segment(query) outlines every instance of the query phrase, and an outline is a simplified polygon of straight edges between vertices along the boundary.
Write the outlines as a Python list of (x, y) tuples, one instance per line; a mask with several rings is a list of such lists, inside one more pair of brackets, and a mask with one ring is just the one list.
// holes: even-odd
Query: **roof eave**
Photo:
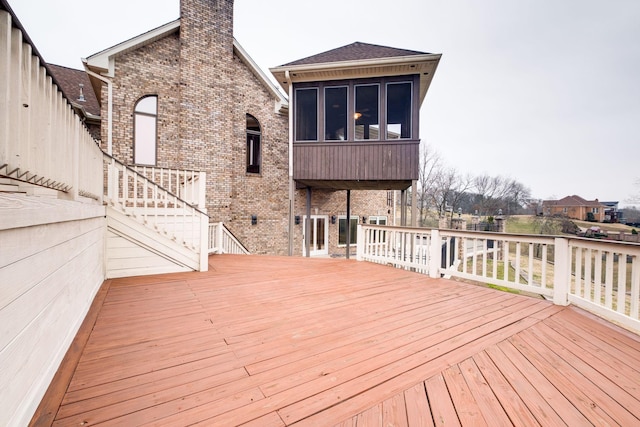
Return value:
[(136, 49), (160, 39), (179, 29), (180, 25), (180, 20), (178, 19), (142, 34), (99, 52), (92, 55), (82, 60), (90, 70), (107, 77), (113, 77), (114, 71), (114, 58), (118, 55)]
[(340, 80), (348, 79), (420, 74), (421, 87), (420, 92), (420, 103), (424, 100), (442, 54), (422, 54), (394, 57), (324, 63), (292, 65), (287, 65), (271, 68), (271, 72), (284, 90), (288, 92), (288, 82), (285, 75), (288, 71), (290, 80), (295, 83), (302, 82)]
[(282, 113), (286, 110), (288, 102), (285, 96), (280, 91), (278, 88), (267, 76), (244, 49), (234, 37), (233, 42), (234, 50), (239, 59), (245, 64), (267, 89), (276, 100), (275, 111), (281, 113)]

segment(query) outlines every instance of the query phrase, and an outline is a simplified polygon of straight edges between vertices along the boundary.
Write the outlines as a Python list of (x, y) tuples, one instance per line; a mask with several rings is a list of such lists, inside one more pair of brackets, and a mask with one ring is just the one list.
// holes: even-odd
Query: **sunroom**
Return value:
[(293, 156), (293, 178), (298, 188), (310, 187), (340, 190), (360, 189), (405, 190), (418, 178), (419, 152), (419, 112), (440, 59), (440, 55), (374, 45), (358, 42), (271, 69), (277, 80), (288, 93), (291, 104), (291, 126), (290, 139)]

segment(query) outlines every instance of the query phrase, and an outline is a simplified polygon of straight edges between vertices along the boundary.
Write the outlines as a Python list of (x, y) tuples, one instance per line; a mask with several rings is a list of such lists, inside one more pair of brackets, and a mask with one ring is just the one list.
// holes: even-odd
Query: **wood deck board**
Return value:
[[(55, 426), (88, 425), (300, 425), (377, 425), (420, 426), (457, 425), (538, 425), (623, 424), (640, 423), (640, 377), (637, 368), (640, 357), (640, 338), (571, 307), (557, 307), (548, 302), (449, 280), (437, 279), (380, 265), (349, 260), (224, 255), (209, 257), (210, 271), (113, 279), (56, 416)], [(599, 365), (611, 358), (617, 360), (609, 367)]]

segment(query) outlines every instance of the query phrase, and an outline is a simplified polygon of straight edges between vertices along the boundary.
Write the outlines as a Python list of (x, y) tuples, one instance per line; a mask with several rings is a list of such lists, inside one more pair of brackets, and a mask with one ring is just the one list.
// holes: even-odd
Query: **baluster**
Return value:
[(182, 224), (182, 234), (181, 232), (182, 238), (182, 244), (186, 244), (186, 237), (187, 233), (186, 229), (187, 225), (186, 220), (187, 215), (186, 214), (186, 206), (182, 206), (181, 214)]
[(493, 264), (492, 267), (492, 277), (495, 279), (499, 278), (498, 277), (498, 260), (499, 256), (498, 256), (500, 248), (499, 247), (499, 243), (497, 240), (493, 240), (492, 257)]
[(547, 282), (546, 278), (547, 274), (547, 252), (548, 246), (547, 244), (543, 244), (541, 245), (542, 255), (541, 257), (542, 261), (542, 266), (541, 287), (544, 289), (548, 288), (547, 287)]
[(153, 184), (152, 188), (153, 202), (153, 210), (154, 228), (159, 231), (158, 203), (158, 188), (156, 184)]
[(183, 196), (184, 200), (189, 201), (187, 194), (187, 187), (188, 183), (187, 178), (187, 171), (183, 171), (183, 189), (182, 193), (185, 195), (181, 196), (182, 198)]
[(603, 255), (602, 250), (598, 249), (595, 256), (594, 282), (594, 296), (593, 300), (597, 305), (602, 305), (602, 289), (603, 269), (602, 271)]
[[(582, 248), (575, 247), (575, 261), (574, 278), (575, 284), (574, 291), (574, 295), (582, 297)], [(570, 285), (569, 290), (571, 294), (571, 287)], [(569, 253), (573, 254), (573, 250)]]
[(625, 314), (626, 309), (626, 283), (627, 273), (626, 258), (626, 254), (622, 253), (618, 253), (618, 263), (617, 298), (617, 312)]
[(196, 198), (195, 186), (196, 178), (195, 171), (191, 170), (191, 176), (189, 190), (189, 199), (188, 199), (191, 204), (196, 205), (198, 204), (198, 200)]
[(122, 205), (124, 210), (126, 211), (128, 207), (127, 204), (128, 204), (129, 194), (129, 185), (128, 187), (129, 181), (129, 171), (127, 168), (123, 168), (122, 171)]
[(586, 249), (584, 263), (584, 270), (583, 283), (584, 297), (590, 301), (592, 301), (592, 250), (590, 248)]
[(527, 282), (528, 280), (528, 285), (532, 286), (534, 285), (533, 272), (534, 267), (533, 250), (533, 243), (529, 243), (528, 250), (528, 275)]
[(605, 306), (610, 309), (612, 309), (613, 287), (613, 275), (614, 267), (613, 252), (606, 251), (606, 262), (605, 285)]
[(143, 202), (143, 210), (142, 208), (143, 216), (143, 221), (146, 225), (148, 223), (147, 219), (148, 201), (148, 180), (143, 178), (141, 179), (142, 183), (143, 193), (142, 198), (143, 196), (142, 204)]
[(136, 173), (134, 174), (133, 175), (133, 208), (134, 216), (136, 213), (137, 208), (138, 210), (138, 188), (139, 184), (138, 179), (138, 174)]
[(515, 270), (514, 283), (519, 284), (520, 284), (521, 264), (521, 242), (517, 241), (516, 244), (515, 266)]
[(640, 263), (637, 256), (633, 255), (632, 259), (631, 268), (632, 269), (631, 276), (631, 294), (630, 311), (629, 316), (635, 319), (639, 319), (640, 297)]
[(488, 251), (488, 239), (484, 238), (482, 240), (482, 275), (483, 277), (487, 277), (487, 273)]
[(503, 241), (503, 246), (502, 250), (503, 254), (503, 275), (502, 279), (506, 281), (509, 281), (509, 275), (508, 275), (510, 267), (509, 266), (509, 250), (510, 242), (506, 241)]

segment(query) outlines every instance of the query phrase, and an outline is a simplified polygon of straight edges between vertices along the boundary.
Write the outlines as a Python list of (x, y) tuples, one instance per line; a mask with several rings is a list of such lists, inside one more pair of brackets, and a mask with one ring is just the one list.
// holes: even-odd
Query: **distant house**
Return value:
[(624, 221), (623, 214), (619, 209), (619, 201), (604, 201), (600, 202), (606, 206), (605, 211), (605, 222), (616, 223)]
[(605, 213), (608, 208), (608, 206), (598, 201), (598, 199), (590, 201), (576, 195), (571, 195), (558, 200), (543, 200), (543, 213), (545, 216), (562, 215), (573, 219), (582, 220), (592, 220), (598, 222), (605, 222)]

